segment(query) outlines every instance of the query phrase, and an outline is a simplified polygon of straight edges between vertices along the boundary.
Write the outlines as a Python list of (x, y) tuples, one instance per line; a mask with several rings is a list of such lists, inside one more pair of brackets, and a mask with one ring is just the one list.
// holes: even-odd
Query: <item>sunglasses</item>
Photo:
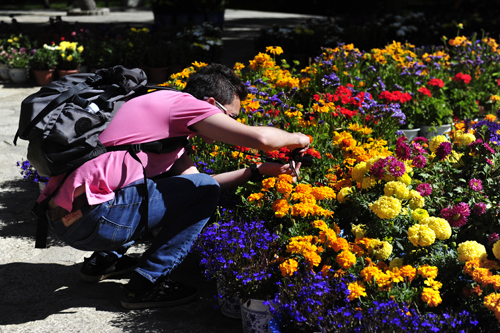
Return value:
[[(214, 99), (215, 103), (215, 106), (220, 109), (223, 113), (227, 115), (231, 118), (235, 120), (238, 119), (238, 115), (231, 114), (227, 109), (227, 108), (222, 105), (221, 103)], [(203, 99), (207, 100), (208, 98), (206, 97)]]

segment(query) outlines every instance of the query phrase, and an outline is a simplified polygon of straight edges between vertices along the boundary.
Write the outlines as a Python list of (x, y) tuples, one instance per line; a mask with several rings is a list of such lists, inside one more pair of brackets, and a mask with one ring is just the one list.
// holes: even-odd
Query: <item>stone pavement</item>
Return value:
[[(133, 332), (226, 333), (242, 331), (241, 321), (224, 316), (214, 307), (215, 283), (204, 278), (198, 265), (198, 259), (195, 254), (189, 255), (174, 274), (180, 279), (198, 287), (201, 291), (198, 299), (192, 303), (172, 308), (127, 311), (120, 306), (118, 298), (121, 287), (128, 279), (106, 280), (96, 284), (86, 283), (79, 279), (79, 270), (84, 257), (91, 253), (72, 249), (59, 241), (51, 234), (48, 249), (34, 249), (34, 237), (36, 222), (29, 213), (39, 193), (38, 186), (23, 179), (15, 162), (26, 159), (27, 141), (19, 140), (17, 147), (11, 143), (17, 129), (21, 100), (41, 88), (30, 84), (21, 86), (0, 81), (0, 333), (29, 332)], [(308, 16), (304, 15), (226, 10), (224, 36), (224, 57), (221, 62), (231, 67), (237, 61), (247, 64), (254, 56), (253, 41), (260, 28), (278, 25), (298, 24)], [(36, 12), (12, 12), (0, 11), (0, 21), (10, 22), (9, 14), (14, 14), (18, 22), (35, 27), (48, 21), (49, 16), (62, 15), (64, 21), (73, 21), (103, 23), (110, 22), (131, 22), (147, 25), (153, 23), (153, 16), (150, 10), (137, 10), (121, 11), (112, 9), (109, 16), (65, 16), (65, 12), (42, 11)], [(131, 255), (139, 256), (147, 246), (147, 240), (131, 249)]]

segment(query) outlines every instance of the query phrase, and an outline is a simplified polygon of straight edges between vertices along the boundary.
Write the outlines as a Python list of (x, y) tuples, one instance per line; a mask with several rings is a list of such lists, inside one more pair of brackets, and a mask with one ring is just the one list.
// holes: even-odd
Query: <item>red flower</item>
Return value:
[(459, 82), (465, 82), (463, 83), (468, 84), (471, 80), (471, 76), (467, 74), (464, 74), (460, 72), (461, 73), (456, 74), (452, 81)]
[(431, 97), (431, 93), (430, 90), (425, 87), (422, 87), (418, 89), (418, 93), (419, 92), (424, 95), (428, 95), (426, 96)]
[(497, 85), (499, 85), (500, 87), (500, 79), (497, 79)]
[(428, 83), (429, 86), (439, 86), (437, 87), (442, 88), (444, 87), (444, 83), (441, 79), (437, 79), (433, 78), (434, 79), (430, 79)]

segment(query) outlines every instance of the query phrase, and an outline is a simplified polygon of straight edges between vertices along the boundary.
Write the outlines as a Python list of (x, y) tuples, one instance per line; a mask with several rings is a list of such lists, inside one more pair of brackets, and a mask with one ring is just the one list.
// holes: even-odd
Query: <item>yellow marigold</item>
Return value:
[(435, 290), (437, 290), (441, 289), (442, 285), (442, 283), (431, 278), (429, 278), (424, 281), (424, 284)]
[(355, 263), (356, 261), (356, 257), (352, 252), (348, 250), (343, 251), (337, 255), (336, 260), (340, 267), (344, 269), (348, 269), (352, 267)]
[(322, 186), (320, 187), (313, 187), (311, 193), (317, 201), (318, 200), (322, 200), (335, 199), (336, 195), (334, 190), (331, 188), (327, 186)]
[(429, 143), (429, 148), (431, 151), (431, 152), (435, 153), (437, 149), (442, 142), (449, 142), (445, 135), (436, 135)]
[(493, 247), (492, 251), (496, 259), (500, 260), (500, 240), (498, 240), (493, 246)]
[(365, 268), (361, 270), (360, 274), (364, 281), (365, 282), (371, 282), (375, 277), (375, 279), (383, 273), (378, 267), (374, 266), (368, 266), (370, 267), (365, 267)]
[(409, 185), (411, 184), (412, 180), (410, 176), (407, 174), (409, 173), (408, 166), (406, 166), (406, 173), (401, 176), (402, 177), (397, 177), (396, 180), (403, 183), (408, 186)]
[(294, 189), (294, 192), (299, 193), (301, 193), (308, 194), (312, 192), (312, 186), (309, 184), (297, 184)]
[(326, 228), (328, 229), (322, 230), (319, 233), (319, 238), (321, 242), (325, 244), (325, 247), (329, 248), (333, 247), (334, 243), (337, 239), (337, 234), (332, 229)]
[(348, 294), (348, 299), (351, 301), (362, 296), (367, 296), (366, 290), (364, 285), (363, 282), (358, 281), (354, 281), (356, 282), (349, 283), (348, 288), (350, 292), (349, 296)]
[(384, 188), (384, 194), (389, 197), (393, 197), (394, 196), (400, 200), (407, 199), (409, 195), (409, 191), (407, 187), (404, 183), (397, 181), (391, 181), (387, 183), (386, 184)]
[(293, 193), (291, 197), (292, 200), (298, 201), (302, 203), (312, 205), (316, 204), (316, 200), (314, 196), (310, 194), (306, 193)]
[(332, 243), (331, 248), (332, 248), (337, 252), (338, 252), (342, 250), (349, 250), (349, 244), (346, 239), (342, 238), (336, 238)]
[(311, 221), (311, 226), (312, 226), (319, 229), (323, 231), (329, 229), (328, 225), (322, 220), (316, 220), (312, 222)]
[(364, 189), (369, 189), (376, 185), (377, 181), (372, 177), (364, 177), (361, 183), (361, 188)]
[(458, 131), (455, 137), (455, 141), (460, 145), (458, 146), (466, 146), (475, 141), (476, 139), (476, 137), (471, 133), (465, 133), (464, 135), (463, 131)]
[(423, 207), (425, 204), (425, 198), (421, 196), (421, 195), (418, 191), (414, 190), (411, 190), (409, 193), (409, 205), (412, 210), (418, 209)]
[(458, 261), (463, 262), (477, 258), (481, 259), (485, 259), (487, 257), (487, 253), (485, 247), (481, 244), (475, 241), (466, 241), (458, 245)]
[(253, 193), (248, 197), (248, 201), (251, 202), (255, 201), (259, 201), (264, 195), (263, 193)]
[(373, 255), (376, 259), (381, 260), (387, 260), (391, 254), (393, 249), (393, 246), (389, 243), (385, 241), (381, 241), (378, 239), (372, 239), (372, 240), (369, 245), (368, 249), (371, 255)]
[(329, 272), (331, 268), (331, 266), (329, 265), (323, 265), (323, 266), (321, 270), (321, 274), (322, 272), (323, 276), (328, 276)]
[(500, 322), (500, 293), (491, 293), (484, 298), (484, 303), (483, 303), (487, 309), (494, 312), (496, 317)]
[(293, 189), (293, 185), (289, 183), (281, 181), (279, 181), (276, 185), (276, 187), (277, 191), (283, 194), (287, 195), (291, 193)]
[(279, 46), (275, 47), (271, 46), (267, 46), (269, 47), (266, 47), (266, 52), (268, 52), (275, 55), (279, 55), (283, 53), (283, 49)]
[(362, 224), (358, 224), (360, 225), (352, 225), (351, 231), (355, 236), (356, 239), (361, 238), (363, 238), (366, 232), (366, 225)]
[(448, 221), (442, 218), (436, 217), (429, 217), (420, 221), (420, 224), (424, 224), (426, 225), (435, 232), (437, 238), (441, 240), (445, 240), (450, 238), (452, 233), (452, 230), (450, 225)]
[(279, 183), (280, 182), (294, 183), (293, 182), (293, 177), (290, 175), (286, 174), (282, 174), (278, 176)]
[(427, 210), (420, 208), (418, 208), (412, 211), (412, 217), (416, 220), (420, 222), (421, 221), (429, 217)]
[(422, 294), (421, 295), (421, 299), (425, 302), (431, 307), (435, 307), (440, 304), (442, 303), (442, 299), (438, 290), (434, 290), (433, 288), (423, 288)]
[(363, 180), (364, 176), (369, 170), (366, 165), (367, 165), (366, 162), (359, 162), (352, 170), (352, 176), (351, 174), (352, 179), (358, 182), (360, 182)]
[(353, 191), (351, 187), (344, 187), (338, 192), (337, 196), (337, 200), (341, 203), (345, 203), (349, 200), (348, 195), (353, 193)]
[(268, 191), (269, 189), (274, 187), (276, 183), (276, 178), (274, 177), (270, 177), (272, 178), (267, 178), (262, 181), (262, 185), (263, 187), (261, 191)]
[(298, 216), (305, 217), (313, 212), (310, 204), (302, 203), (298, 203), (296, 204), (295, 204), (291, 207), (293, 216)]
[(391, 269), (391, 270), (396, 267), (399, 268), (403, 266), (404, 260), (401, 258), (394, 258), (389, 264), (389, 269)]
[(435, 266), (430, 266), (426, 264), (425, 265), (419, 266), (417, 270), (417, 274), (421, 276), (425, 279), (430, 278), (430, 279), (434, 279), (437, 277), (438, 273), (438, 268)]
[(485, 120), (491, 121), (492, 122), (496, 120), (497, 118), (496, 116), (492, 114), (489, 114), (485, 116)]
[(399, 268), (400, 274), (402, 276), (406, 279), (411, 283), (415, 277), (416, 275), (417, 269), (409, 265), (406, 265)]
[(421, 246), (423, 247), (428, 246), (434, 243), (436, 236), (434, 231), (427, 226), (419, 224), (416, 224), (408, 229), (408, 237), (411, 243), (415, 246)]
[(394, 218), (400, 214), (402, 209), (401, 202), (397, 198), (385, 196), (381, 196), (376, 202), (369, 204), (369, 208), (381, 219), (390, 219)]
[(290, 207), (287, 200), (283, 199), (278, 199), (273, 202), (272, 207), (273, 211), (275, 212), (275, 216), (278, 217), (282, 217), (288, 214), (290, 209)]
[(287, 276), (291, 276), (297, 271), (298, 267), (298, 263), (296, 260), (292, 259), (287, 259), (287, 260), (280, 264), (279, 267), (280, 270), (283, 277)]
[(234, 66), (233, 67), (234, 70), (237, 71), (241, 70), (246, 67), (245, 66), (245, 65), (239, 62), (236, 62)]

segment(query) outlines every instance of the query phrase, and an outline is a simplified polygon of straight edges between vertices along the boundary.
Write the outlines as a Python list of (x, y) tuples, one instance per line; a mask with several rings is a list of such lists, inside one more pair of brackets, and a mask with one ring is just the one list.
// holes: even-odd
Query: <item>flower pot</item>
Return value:
[(46, 186), (46, 184), (42, 182), (38, 182), (38, 186), (39, 186), (40, 193), (42, 193)]
[(51, 69), (47, 70), (33, 70), (37, 84), (41, 86), (44, 86), (52, 82), (54, 78), (53, 74), (55, 70), (54, 69)]
[(272, 318), (268, 305), (264, 305), (264, 300), (250, 299), (241, 302), (241, 312), (243, 331), (245, 333), (269, 333), (269, 323)]
[(10, 79), (15, 83), (20, 84), (25, 83), (28, 81), (29, 77), (29, 72), (27, 68), (10, 68), (9, 71)]
[(401, 129), (401, 133), (402, 131), (403, 133), (408, 140), (408, 142), (411, 142), (414, 138), (418, 136), (420, 129), (421, 128), (418, 128), (414, 129)]
[(67, 75), (75, 74), (79, 73), (79, 71), (78, 69), (64, 70), (60, 70), (62, 69), (58, 70), (58, 72), (59, 78), (60, 78)]
[(166, 81), (168, 76), (168, 67), (154, 68), (149, 67), (148, 70), (148, 77), (149, 81), (156, 83), (162, 83)]
[(0, 64), (0, 78), (5, 81), (10, 81), (9, 68), (10, 67), (6, 64)]
[(228, 317), (237, 319), (241, 319), (241, 314), (240, 299), (238, 295), (228, 295), (225, 287), (224, 282), (217, 278), (218, 304), (222, 314)]
[(447, 125), (437, 126), (421, 126), (420, 129), (420, 135), (428, 139), (431, 139), (436, 136), (441, 135), (445, 135), (445, 133), (451, 130), (451, 124), (445, 124)]

